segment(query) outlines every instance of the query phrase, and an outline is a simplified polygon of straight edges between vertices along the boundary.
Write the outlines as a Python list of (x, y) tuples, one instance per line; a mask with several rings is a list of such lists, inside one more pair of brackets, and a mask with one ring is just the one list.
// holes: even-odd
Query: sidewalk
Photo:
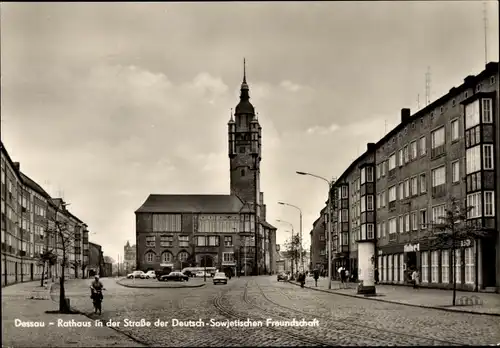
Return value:
[[(6, 347), (107, 347), (111, 346), (128, 347), (141, 347), (143, 346), (110, 328), (94, 326), (94, 322), (82, 315), (76, 314), (61, 315), (57, 314), (47, 314), (46, 311), (58, 310), (58, 304), (50, 300), (32, 300), (27, 298), (40, 288), (40, 282), (31, 282), (8, 286), (2, 289), (2, 335), (2, 345)], [(89, 322), (93, 324), (89, 327), (58, 327), (58, 319), (62, 320), (67, 323), (71, 322), (76, 323)], [(44, 323), (46, 327), (16, 327), (15, 323), (16, 319), (26, 322)], [(48, 297), (48, 288), (45, 292), (45, 297)]]
[[(462, 306), (451, 306), (452, 300), (452, 291), (448, 290), (421, 288), (415, 289), (409, 286), (376, 285), (377, 296), (371, 297), (367, 297), (357, 294), (357, 283), (347, 283), (347, 289), (341, 287), (340, 281), (332, 281), (332, 289), (328, 291), (328, 278), (320, 278), (318, 281), (318, 287), (315, 287), (313, 278), (307, 277), (305, 286), (312, 289), (354, 297), (413, 306), (432, 308), (453, 311), (500, 316), (500, 294), (456, 291), (456, 304), (464, 296), (470, 297), (475, 296), (481, 300), (483, 304)], [(290, 282), (296, 285), (300, 285), (296, 282)]]

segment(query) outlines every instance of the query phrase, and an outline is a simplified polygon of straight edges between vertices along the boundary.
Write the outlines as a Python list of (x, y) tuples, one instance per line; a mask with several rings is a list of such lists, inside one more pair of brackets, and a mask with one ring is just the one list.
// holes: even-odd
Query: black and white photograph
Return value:
[(500, 125), (499, 2), (495, 1), (400, 1), (48, 2), (1, 2), (0, 7), (1, 292), (2, 347), (271, 347), (326, 346), (500, 346)]

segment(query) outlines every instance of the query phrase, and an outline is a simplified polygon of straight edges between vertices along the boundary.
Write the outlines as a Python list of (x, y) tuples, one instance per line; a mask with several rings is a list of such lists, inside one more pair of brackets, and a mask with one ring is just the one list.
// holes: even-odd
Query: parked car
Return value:
[(172, 272), (167, 275), (164, 275), (157, 279), (160, 281), (188, 281), (189, 279), (189, 277), (185, 275), (181, 272)]
[(284, 273), (279, 273), (277, 276), (277, 280), (279, 283), (280, 279), (282, 281), (286, 281), (288, 280), (288, 276)]
[(205, 277), (205, 274), (207, 278), (209, 278), (213, 275), (211, 273), (207, 272), (206, 273), (202, 271), (198, 272), (197, 272), (195, 276), (198, 277)]
[(228, 280), (227, 276), (223, 272), (219, 272), (214, 275), (213, 280), (214, 285), (218, 284), (219, 283), (227, 284)]
[(145, 279), (146, 274), (142, 271), (139, 271), (137, 270), (127, 275), (127, 278), (132, 279), (132, 278), (136, 278)]
[(155, 279), (156, 277), (156, 272), (152, 270), (148, 271), (145, 275), (145, 278), (148, 279)]

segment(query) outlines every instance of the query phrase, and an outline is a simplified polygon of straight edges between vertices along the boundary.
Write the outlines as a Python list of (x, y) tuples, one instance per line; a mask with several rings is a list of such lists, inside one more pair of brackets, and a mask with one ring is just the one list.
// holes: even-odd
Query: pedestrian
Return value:
[(314, 271), (314, 275), (315, 285), (317, 288), (317, 284), (319, 276), (319, 272), (316, 268)]
[(349, 282), (349, 278), (350, 280), (349, 275), (350, 275), (349, 270), (345, 270), (346, 281)]
[(374, 275), (375, 284), (378, 284), (379, 282), (379, 273), (378, 268), (375, 268)]
[(411, 276), (412, 277), (413, 287), (415, 289), (417, 289), (418, 288), (419, 274), (417, 270), (418, 269), (414, 269), (414, 270)]
[(306, 277), (304, 272), (301, 272), (299, 275), (299, 280), (302, 288), (304, 288), (305, 282)]
[(340, 271), (341, 285), (342, 283), (345, 288), (346, 275), (346, 271), (344, 267), (342, 267), (341, 266)]

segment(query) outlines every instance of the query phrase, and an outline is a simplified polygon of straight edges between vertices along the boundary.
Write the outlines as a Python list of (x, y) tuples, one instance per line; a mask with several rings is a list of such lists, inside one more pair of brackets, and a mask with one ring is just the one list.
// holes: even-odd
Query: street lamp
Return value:
[[(291, 237), (292, 245), (292, 253), (294, 252), (293, 247), (293, 241), (294, 229), (293, 224), (290, 223), (290, 222), (278, 219), (275, 221), (286, 224), (290, 226), (292, 230), (292, 239)], [(297, 258), (295, 261), (296, 271), (298, 270), (298, 262)], [(292, 262), (293, 264), (293, 261)]]
[(298, 210), (300, 215), (299, 237), (300, 241), (300, 261), (303, 271), (305, 271), (305, 268), (303, 256), (303, 248), (302, 229), (302, 212), (300, 208), (294, 205), (288, 203), (282, 202), (278, 202), (278, 204), (292, 207)]
[(330, 192), (333, 185), (333, 181), (331, 181), (323, 177), (313, 174), (305, 172), (296, 171), (297, 174), (302, 175), (311, 176), (324, 181), (328, 183), (328, 214), (327, 212), (328, 220), (327, 228), (328, 248), (328, 279), (329, 277), (328, 289), (331, 289), (332, 279), (332, 259), (331, 255), (332, 251), (331, 238), (331, 222), (332, 218), (331, 211), (331, 196)]

